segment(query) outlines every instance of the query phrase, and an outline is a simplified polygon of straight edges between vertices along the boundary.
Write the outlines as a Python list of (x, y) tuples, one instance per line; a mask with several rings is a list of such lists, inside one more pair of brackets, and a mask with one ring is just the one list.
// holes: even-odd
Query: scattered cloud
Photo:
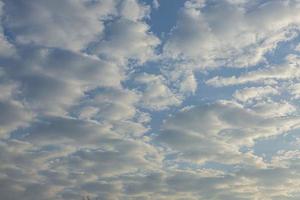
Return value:
[[(10, 200), (73, 200), (88, 196), (92, 199), (115, 200), (165, 200), (169, 199), (208, 200), (294, 200), (299, 199), (299, 139), (300, 118), (299, 114), (300, 80), (299, 56), (300, 2), (296, 0), (263, 1), (259, 0), (190, 0), (169, 2), (173, 9), (165, 10), (160, 1), (132, 0), (26, 0), (0, 0), (0, 193), (2, 198)], [(173, 25), (170, 31), (163, 34), (159, 33), (160, 27)], [(176, 12), (174, 19), (166, 18), (172, 12)]]

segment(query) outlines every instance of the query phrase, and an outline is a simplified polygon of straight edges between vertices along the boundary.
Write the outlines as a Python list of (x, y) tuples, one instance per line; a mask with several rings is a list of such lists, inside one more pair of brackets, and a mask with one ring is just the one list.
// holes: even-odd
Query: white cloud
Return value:
[(99, 120), (104, 120), (102, 119), (111, 120), (119, 120), (130, 119), (134, 117), (136, 113), (136, 109), (135, 106), (139, 100), (140, 97), (132, 91), (127, 90), (123, 89), (112, 88), (108, 87), (109, 88), (98, 88), (99, 91), (95, 91), (95, 95), (89, 100), (85, 100), (85, 102), (80, 106), (79, 110), (81, 117), (85, 112), (89, 112), (89, 118)]
[(248, 162), (248, 164), (252, 162), (258, 165), (262, 165), (258, 158), (253, 157), (249, 154), (240, 152), (240, 148), (244, 146), (251, 147), (257, 139), (264, 138), (281, 134), (299, 127), (300, 123), (299, 117), (295, 116), (291, 116), (283, 115), (290, 112), (275, 114), (270, 113), (265, 115), (264, 112), (256, 111), (245, 108), (238, 104), (229, 102), (221, 102), (216, 104), (197, 106), (180, 112), (166, 121), (162, 130), (157, 139), (161, 142), (166, 144), (172, 149), (182, 154), (181, 159), (187, 159), (191, 161), (203, 163), (208, 161), (212, 161), (224, 163), (239, 163)]
[(251, 71), (241, 75), (238, 77), (234, 76), (228, 77), (224, 77), (216, 76), (206, 81), (207, 84), (216, 87), (220, 87), (234, 85), (250, 83), (256, 82), (257, 83), (261, 83), (265, 81), (287, 80), (291, 80), (296, 79), (300, 77), (299, 60), (298, 56), (294, 55), (290, 55), (285, 59), (287, 60), (284, 64), (264, 68), (260, 68), (256, 70)]
[(135, 79), (136, 82), (142, 85), (145, 85), (145, 88), (142, 93), (142, 104), (147, 108), (155, 110), (161, 110), (165, 109), (170, 106), (175, 106), (180, 104), (182, 100), (180, 96), (178, 96), (171, 91), (166, 83), (166, 81), (162, 76), (158, 75), (158, 76), (150, 74), (144, 74), (137, 76)]
[(291, 103), (283, 101), (281, 102), (276, 102), (272, 101), (268, 100), (270, 101), (260, 102), (258, 103), (253, 106), (253, 110), (262, 115), (269, 117), (273, 116), (274, 117), (280, 117), (289, 115), (293, 113), (297, 110), (295, 106), (290, 104)]
[(122, 75), (119, 68), (110, 63), (105, 62), (95, 58), (64, 50), (54, 49), (46, 49), (34, 48), (32, 47), (30, 51), (26, 48), (20, 49), (18, 57), (10, 59), (2, 68), (8, 80), (11, 84), (16, 85), (17, 95), (32, 109), (39, 112), (52, 114), (59, 113), (63, 113), (84, 95), (84, 92), (88, 91), (100, 86), (105, 87), (120, 87), (120, 82), (122, 78)]
[(133, 21), (137, 21), (144, 18), (145, 17), (147, 17), (150, 11), (148, 6), (144, 6), (138, 3), (137, 0), (123, 0), (125, 1), (121, 1), (120, 8), (120, 15), (125, 18)]
[[(300, 124), (299, 107), (296, 101), (299, 97), (298, 80), (300, 76), (297, 48), (292, 50), (286, 48), (296, 48), (296, 41), (291, 39), (299, 35), (299, 0), (258, 1), (242, 0), (223, 0), (219, 1), (189, 0), (184, 2), (177, 19), (161, 19), (159, 23), (152, 16), (159, 16), (159, 1), (144, 2), (136, 0), (39, 0), (0, 0), (0, 94), (0, 194), (3, 199), (46, 200), (72, 200), (87, 196), (108, 200), (183, 200), (209, 199), (236, 200), (286, 200), (299, 199), (299, 153), (297, 149), (298, 131)], [(159, 27), (172, 24), (174, 20), (175, 25), (172, 30), (159, 38)], [(266, 157), (258, 145), (262, 139), (272, 151)], [(279, 141), (282, 137), (292, 139), (284, 142), (283, 146), (270, 144), (273, 138)], [(247, 72), (243, 69), (228, 69), (227, 67), (247, 67), (261, 63)], [(279, 64), (282, 55), (293, 53), (297, 55), (288, 55), (283, 63)], [(216, 67), (226, 67), (219, 70), (208, 70)], [(150, 9), (157, 9), (153, 15)], [(201, 85), (205, 80), (208, 86)], [(227, 88), (214, 87), (232, 86)], [(206, 77), (213, 77), (206, 81)]]
[(86, 47), (88, 43), (94, 40), (103, 33), (103, 24), (100, 19), (106, 19), (109, 15), (114, 14), (115, 1), (84, 1), (78, 0), (72, 1), (68, 0), (64, 1), (57, 1), (37, 0), (26, 1), (21, 3), (17, 0), (8, 1), (4, 0), (4, 13), (7, 17), (5, 18), (4, 22), (7, 27), (15, 35), (17, 42), (24, 44), (28, 44), (32, 43), (43, 46), (66, 48), (74, 50), (80, 50)]
[(160, 43), (159, 39), (149, 32), (149, 26), (145, 23), (141, 21), (134, 21), (122, 18), (107, 24), (106, 29), (106, 33), (103, 37), (103, 39), (93, 45), (90, 50), (92, 54), (95, 54), (101, 57), (112, 60), (120, 64), (125, 64), (128, 59), (132, 59), (142, 63), (146, 62), (148, 60), (154, 59), (155, 55), (155, 47)]
[(196, 68), (224, 66), (244, 67), (254, 65), (265, 60), (264, 55), (268, 52), (275, 48), (280, 41), (285, 41), (296, 36), (295, 29), (299, 29), (300, 20), (297, 7), (299, 6), (299, 1), (281, 1), (261, 3), (255, 3), (248, 5), (241, 2), (225, 1), (224, 0), (212, 3), (206, 2), (187, 1), (179, 14), (179, 19), (171, 34), (169, 39), (164, 47), (164, 52), (166, 56), (175, 59), (181, 58), (193, 62)]
[(163, 66), (162, 73), (170, 83), (172, 87), (176, 89), (176, 93), (186, 96), (193, 94), (196, 92), (198, 86), (197, 81), (195, 75), (192, 70), (189, 69), (189, 67), (184, 67), (184, 65), (180, 65), (172, 64), (169, 67), (168, 65), (164, 67)]
[(258, 100), (270, 95), (275, 95), (279, 93), (276, 89), (270, 86), (266, 86), (264, 87), (247, 87), (236, 91), (233, 96), (238, 100), (243, 102), (255, 99)]
[(296, 99), (300, 98), (300, 83), (296, 83), (291, 85), (288, 87), (289, 92), (292, 94), (295, 99)]

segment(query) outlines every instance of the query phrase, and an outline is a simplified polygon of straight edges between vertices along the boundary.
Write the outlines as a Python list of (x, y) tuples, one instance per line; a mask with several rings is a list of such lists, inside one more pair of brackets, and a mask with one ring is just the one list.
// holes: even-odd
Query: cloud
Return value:
[(300, 96), (300, 84), (298, 83), (290, 85), (288, 89), (295, 99), (298, 99)]
[(159, 0), (153, 0), (153, 1), (152, 5), (154, 9), (158, 9), (160, 6)]
[(149, 30), (149, 26), (142, 21), (133, 21), (126, 18), (121, 18), (107, 24), (105, 33), (102, 40), (96, 42), (91, 46), (90, 51), (91, 54), (94, 54), (107, 59), (112, 60), (120, 64), (124, 64), (127, 59), (131, 59), (142, 64), (148, 60), (154, 59), (155, 55), (155, 50), (156, 46), (160, 43), (159, 39), (152, 34)]
[(33, 109), (40, 112), (49, 113), (64, 113), (66, 109), (72, 105), (83, 96), (85, 91), (89, 91), (96, 87), (102, 86), (109, 87), (120, 87), (120, 81), (122, 77), (121, 73), (117, 67), (110, 63), (105, 62), (95, 58), (71, 52), (67, 50), (36, 48), (32, 47), (29, 49), (20, 47), (18, 57), (10, 59), (4, 61), (2, 69), (6, 75), (7, 79), (15, 86), (19, 97), (23, 97), (23, 100)]
[(150, 74), (143, 74), (136, 77), (135, 81), (141, 85), (145, 85), (145, 89), (143, 90), (142, 97), (142, 104), (147, 108), (154, 110), (162, 110), (167, 108), (170, 106), (175, 106), (180, 104), (182, 100), (181, 100), (180, 96), (178, 96), (171, 91), (166, 83), (166, 81), (163, 76), (158, 76)]
[(140, 4), (135, 0), (124, 0), (126, 1), (121, 1), (119, 9), (120, 15), (122, 17), (128, 19), (132, 21), (137, 21), (142, 19), (146, 17), (148, 17), (150, 11), (148, 6), (141, 4)]
[(44, 0), (40, 1), (32, 1), (20, 2), (16, 0), (11, 1), (4, 1), (4, 13), (6, 16), (4, 23), (16, 39), (16, 41), (22, 44), (28, 44), (32, 43), (43, 46), (65, 48), (78, 51), (85, 48), (87, 44), (95, 39), (102, 34), (103, 28), (103, 24), (102, 20), (106, 19), (110, 15), (114, 13), (115, 1), (82, 1), (78, 0), (72, 1), (68, 0), (63, 2), (59, 1), (53, 1), (49, 2)]
[(286, 116), (284, 112), (278, 115), (269, 113), (265, 115), (261, 112), (245, 108), (241, 105), (231, 102), (221, 102), (213, 104), (207, 105), (202, 105), (184, 110), (175, 115), (166, 121), (163, 127), (162, 132), (158, 135), (157, 140), (168, 146), (175, 151), (179, 153), (181, 159), (186, 159), (193, 162), (204, 163), (210, 161), (214, 161), (233, 164), (246, 162), (261, 165), (259, 159), (251, 156), (247, 153), (243, 154), (240, 150), (241, 147), (246, 146), (251, 147), (257, 139), (279, 135), (291, 130), (298, 128), (300, 124), (299, 117), (295, 116)]
[(270, 86), (266, 86), (264, 87), (254, 87), (246, 88), (248, 87), (241, 89), (243, 90), (237, 90), (234, 94), (233, 96), (238, 100), (241, 101), (247, 101), (255, 99), (260, 99), (270, 95), (274, 95), (278, 94), (278, 91)]
[(138, 102), (140, 98), (139, 95), (132, 91), (119, 88), (108, 87), (106, 88), (99, 88), (95, 91), (93, 96), (91, 95), (92, 98), (83, 102), (79, 109), (80, 116), (84, 118), (96, 119), (101, 120), (105, 119), (110, 120), (119, 120), (130, 119), (134, 117), (136, 113), (136, 109), (135, 106)]
[(271, 117), (271, 116), (275, 117), (286, 116), (295, 113), (295, 112), (297, 109), (296, 107), (288, 102), (284, 101), (275, 102), (271, 100), (267, 100), (269, 101), (264, 101), (256, 103), (253, 107), (253, 111), (254, 110), (262, 115)]
[(251, 66), (264, 61), (266, 53), (274, 49), (279, 42), (288, 40), (296, 36), (294, 30), (299, 30), (299, 16), (297, 11), (298, 1), (281, 1), (260, 3), (256, 1), (252, 3), (240, 1), (222, 1), (217, 2), (193, 1), (187, 1), (179, 14), (178, 21), (164, 47), (164, 52), (166, 56), (175, 59), (181, 58), (193, 63), (196, 68), (204, 68), (222, 66), (244, 67)]
[[(298, 131), (300, 124), (298, 99), (299, 59), (297, 48), (299, 29), (299, 0), (262, 1), (234, 0), (209, 1), (201, 0), (188, 0), (182, 3), (170, 2), (171, 12), (178, 12), (176, 19), (162, 18), (158, 1), (118, 0), (67, 0), (63, 1), (29, 0), (25, 1), (11, 0), (0, 0), (0, 176), (0, 193), (2, 198), (13, 200), (74, 200), (88, 195), (92, 199), (115, 200), (169, 200), (195, 199), (250, 200), (256, 199), (273, 200), (286, 200), (299, 199), (299, 170)], [(173, 29), (163, 35), (159, 34), (159, 27), (174, 24)]]
[(290, 55), (286, 57), (286, 62), (280, 65), (273, 66), (251, 71), (241, 75), (238, 77), (234, 76), (228, 77), (222, 77), (216, 76), (206, 81), (207, 84), (216, 87), (221, 87), (226, 86), (243, 84), (256, 82), (257, 83), (261, 83), (265, 81), (290, 80), (296, 79), (299, 78), (300, 74), (299, 67), (299, 60), (298, 56), (294, 55)]
[(1, 101), (0, 99), (0, 108), (1, 112), (0, 117), (0, 127), (1, 125), (0, 131), (0, 135), (1, 137), (7, 135), (12, 131), (22, 126), (26, 126), (32, 117), (32, 113), (28, 110), (21, 104), (19, 102), (13, 101)]
[[(4, 57), (8, 56), (12, 56), (15, 52), (15, 50), (12, 44), (10, 44), (10, 43), (7, 39), (4, 33), (3, 27), (3, 23), (1, 21), (0, 32), (0, 56), (4, 56)], [(3, 8), (4, 4), (1, 0), (0, 5), (0, 15), (2, 19), (3, 17)]]

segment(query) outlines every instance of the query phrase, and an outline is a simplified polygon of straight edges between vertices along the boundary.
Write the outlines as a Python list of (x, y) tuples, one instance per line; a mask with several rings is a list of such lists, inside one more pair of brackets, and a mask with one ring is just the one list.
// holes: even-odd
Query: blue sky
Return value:
[(106, 200), (280, 200), (295, 200), (300, 198), (300, 135), (300, 103), (300, 2), (295, 0), (60, 0), (0, 0), (0, 190), (1, 198), (9, 200), (72, 200), (86, 198)]

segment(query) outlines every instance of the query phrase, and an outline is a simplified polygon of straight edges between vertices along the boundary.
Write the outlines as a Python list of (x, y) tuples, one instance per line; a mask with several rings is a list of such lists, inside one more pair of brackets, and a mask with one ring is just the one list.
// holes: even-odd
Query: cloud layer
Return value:
[(259, 0), (186, 0), (179, 4), (170, 1), (176, 12), (176, 19), (170, 31), (163, 34), (152, 27), (167, 26), (173, 20), (163, 18), (166, 4), (161, 1), (115, 0), (26, 0), (0, 0), (0, 140), (0, 195), (5, 200), (68, 200), (81, 199), (85, 196), (106, 200), (164, 200), (168, 199), (209, 200), (295, 200), (300, 198), (300, 166), (299, 139), (300, 117), (299, 113), (300, 83), (299, 33), (300, 29), (300, 0), (263, 1)]

